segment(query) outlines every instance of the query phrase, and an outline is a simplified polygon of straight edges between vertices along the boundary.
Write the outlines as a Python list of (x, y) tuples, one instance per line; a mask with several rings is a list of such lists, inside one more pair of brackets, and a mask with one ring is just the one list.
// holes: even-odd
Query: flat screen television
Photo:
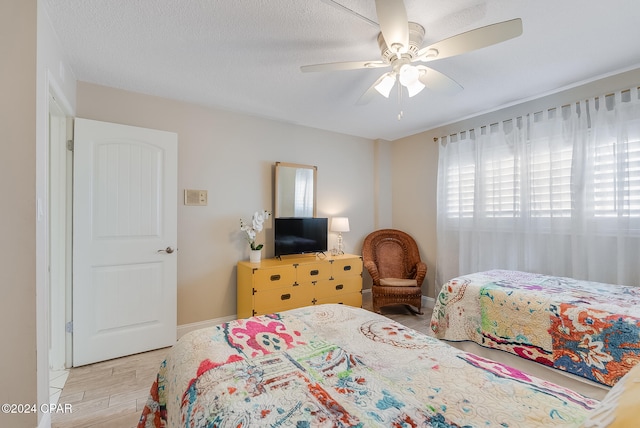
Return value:
[(275, 257), (294, 254), (326, 252), (328, 244), (328, 218), (274, 218)]

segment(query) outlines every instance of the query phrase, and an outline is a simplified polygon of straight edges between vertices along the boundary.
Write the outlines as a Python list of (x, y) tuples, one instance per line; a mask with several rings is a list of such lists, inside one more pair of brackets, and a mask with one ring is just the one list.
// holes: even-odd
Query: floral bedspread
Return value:
[(161, 366), (138, 427), (418, 427), (451, 427), (475, 426), (517, 427), (579, 426), (598, 403), (570, 390), (530, 376), (513, 368), (460, 351), (441, 341), (410, 329), (385, 317), (359, 308), (330, 304), (301, 308), (274, 314), (238, 320), (187, 334), (174, 346)]
[(493, 270), (462, 276), (448, 281), (443, 287), (437, 299), (431, 322), (431, 329), (438, 338), (455, 341), (471, 340), (485, 347), (499, 349), (607, 385), (612, 386), (640, 360), (640, 288), (607, 284), (515, 271)]

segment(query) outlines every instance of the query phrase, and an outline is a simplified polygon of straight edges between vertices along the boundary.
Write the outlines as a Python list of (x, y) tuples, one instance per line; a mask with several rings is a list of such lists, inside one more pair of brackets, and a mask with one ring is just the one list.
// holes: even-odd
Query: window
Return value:
[[(548, 148), (532, 150), (535, 144), (529, 144), (529, 157), (516, 158), (506, 150), (492, 150), (484, 155), (485, 164), (476, 166), (475, 162), (466, 159), (461, 162), (451, 162), (447, 168), (447, 216), (454, 218), (470, 218), (476, 215), (492, 218), (529, 216), (533, 218), (571, 218), (573, 202), (572, 191), (573, 150), (569, 146), (556, 151)], [(621, 144), (611, 141), (596, 145), (593, 157), (593, 173), (589, 192), (593, 208), (590, 217), (599, 218), (621, 217), (640, 218), (640, 140)], [(476, 207), (475, 201), (482, 202)], [(526, 162), (526, 169), (521, 165)]]
[(594, 216), (606, 218), (619, 217), (640, 218), (640, 141), (632, 141), (625, 144), (617, 144), (615, 140), (610, 140), (599, 144), (595, 147), (594, 164), (593, 196)]
[(443, 282), (461, 274), (499, 268), (530, 271), (597, 281), (640, 286), (640, 265), (636, 256), (640, 243), (640, 91), (635, 87), (626, 97), (622, 92), (578, 102), (537, 114), (530, 114), (442, 139), (439, 154), (437, 215), (438, 219), (438, 253), (436, 281)]
[(451, 164), (447, 170), (447, 211), (449, 217), (470, 218), (474, 215), (475, 164), (468, 162), (463, 164), (457, 163)]
[[(527, 211), (531, 217), (571, 217), (571, 178), (572, 152), (570, 148), (554, 151), (547, 148), (530, 153), (528, 160), (515, 156), (509, 149), (491, 150), (482, 156), (485, 162), (477, 167), (474, 162), (467, 159), (461, 162), (453, 162), (449, 164), (447, 174), (447, 216), (454, 218), (470, 218), (476, 215), (491, 218), (521, 217), (524, 213), (523, 207), (528, 207)], [(476, 196), (479, 203), (475, 210)], [(527, 163), (524, 169), (522, 163)]]

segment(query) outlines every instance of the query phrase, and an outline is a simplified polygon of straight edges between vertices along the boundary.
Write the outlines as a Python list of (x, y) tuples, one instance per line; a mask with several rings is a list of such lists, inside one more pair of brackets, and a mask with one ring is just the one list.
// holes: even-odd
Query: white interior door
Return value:
[(172, 345), (176, 341), (177, 278), (177, 135), (173, 133), (76, 118), (74, 128), (73, 294), (73, 365), (78, 366)]

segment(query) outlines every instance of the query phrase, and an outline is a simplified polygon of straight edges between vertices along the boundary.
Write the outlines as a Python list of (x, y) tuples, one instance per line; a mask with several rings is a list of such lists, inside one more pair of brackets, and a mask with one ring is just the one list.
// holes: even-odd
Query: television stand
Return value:
[(340, 303), (362, 308), (362, 269), (363, 265), (361, 256), (349, 254), (319, 258), (313, 253), (300, 255), (283, 256), (279, 258), (263, 259), (259, 264), (242, 261), (237, 263), (237, 317), (241, 318), (272, 313), (304, 306), (327, 303)]

